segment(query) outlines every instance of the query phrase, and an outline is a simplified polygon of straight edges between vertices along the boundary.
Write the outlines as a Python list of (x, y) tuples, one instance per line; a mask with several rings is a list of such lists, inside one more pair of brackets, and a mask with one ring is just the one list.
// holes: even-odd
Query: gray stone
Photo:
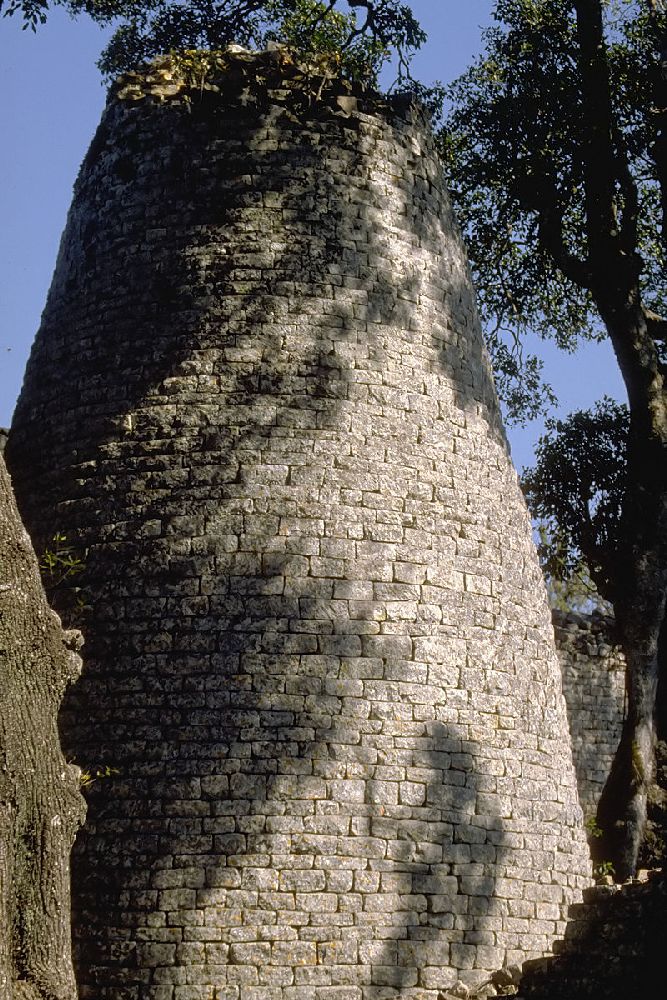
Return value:
[(563, 691), (566, 701), (580, 802), (587, 818), (595, 817), (598, 801), (610, 771), (621, 734), (625, 708), (625, 660), (617, 639), (614, 620), (600, 615), (576, 616), (576, 630), (570, 616), (554, 611), (554, 627), (563, 680)]
[(76, 929), (81, 995), (96, 1000), (381, 1000), (432, 1000), (457, 977), (479, 986), (497, 966), (545, 952), (590, 877), (550, 617), (528, 518), (507, 449), (462, 244), (455, 229), (433, 141), (417, 108), (328, 77), (317, 100), (306, 100), (299, 68), (279, 54), (232, 52), (218, 91), (186, 93), (178, 79), (134, 77), (112, 96), (80, 173), (50, 292), (6, 451), (18, 497), (38, 547), (58, 530), (88, 555), (77, 583), (86, 595), (84, 674), (62, 710), (65, 749), (82, 764), (115, 768), (91, 797), (86, 831), (75, 847), (76, 909), (87, 917)]

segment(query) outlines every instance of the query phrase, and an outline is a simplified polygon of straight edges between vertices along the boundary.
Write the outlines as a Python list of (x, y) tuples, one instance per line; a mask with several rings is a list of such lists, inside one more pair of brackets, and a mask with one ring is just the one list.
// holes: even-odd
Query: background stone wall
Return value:
[(590, 878), (549, 611), (525, 508), (505, 444), (463, 249), (454, 228), (437, 158), (419, 113), (404, 102), (356, 92), (339, 80), (310, 88), (273, 53), (233, 57), (216, 94), (150, 82), (111, 100), (79, 176), (52, 286), (7, 448), (25, 520), (39, 543), (58, 528), (88, 554), (80, 583), (85, 600), (86, 668), (62, 722), (65, 746), (86, 768), (114, 771), (92, 787), (87, 825), (75, 857), (76, 940), (82, 1000), (435, 1000), (441, 987), (544, 952), (563, 931), (566, 911)]
[(607, 778), (620, 739), (624, 715), (625, 693), (625, 661), (615, 633), (614, 618), (554, 612), (554, 628), (563, 681), (580, 801), (586, 817), (594, 817), (599, 798)]

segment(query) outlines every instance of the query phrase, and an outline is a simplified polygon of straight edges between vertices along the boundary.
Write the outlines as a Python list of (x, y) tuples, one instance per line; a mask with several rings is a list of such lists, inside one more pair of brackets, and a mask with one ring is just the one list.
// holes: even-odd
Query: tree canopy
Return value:
[[(445, 122), (441, 144), (448, 166), (452, 193), (467, 236), (483, 314), (497, 364), (512, 356), (512, 344), (531, 329), (570, 350), (580, 337), (609, 337), (628, 393), (627, 469), (613, 570), (598, 565), (599, 573), (614, 578), (613, 599), (628, 666), (628, 713), (619, 751), (597, 815), (604, 832), (603, 849), (621, 879), (634, 872), (646, 824), (648, 793), (655, 774), (656, 727), (665, 726), (655, 709), (659, 676), (667, 671), (664, 624), (667, 591), (667, 325), (662, 315), (666, 297), (665, 250), (667, 241), (667, 12), (660, 0), (497, 0), (494, 16), (497, 24), (486, 35), (486, 52), (450, 90), (453, 107)], [(581, 531), (595, 532), (590, 498), (582, 510)]]
[(397, 60), (399, 77), (407, 75), (411, 54), (422, 45), (426, 37), (407, 4), (394, 0), (196, 0), (186, 3), (173, 0), (14, 0), (0, 0), (0, 10), (20, 16), (25, 26), (34, 28), (46, 20), (50, 6), (61, 6), (73, 15), (87, 14), (102, 25), (115, 24), (115, 32), (103, 53), (99, 65), (105, 75), (110, 76), (131, 69), (159, 54), (176, 49), (220, 49), (232, 43), (262, 48), (271, 39), (283, 40), (300, 51), (338, 53), (343, 73), (374, 82), (383, 63), (394, 56)]
[[(658, 321), (667, 294), (661, 189), (656, 149), (665, 111), (657, 101), (662, 85), (659, 49), (667, 21), (662, 5), (636, 0), (579, 4), (538, 0), (499, 0), (494, 11), (495, 26), (486, 33), (486, 52), (447, 92), (452, 104), (441, 137), (451, 193), (464, 227), (483, 315), (502, 388), (507, 386), (512, 416), (532, 416), (550, 397), (538, 383), (539, 367), (532, 358), (523, 372), (514, 346), (528, 332), (552, 338), (565, 350), (574, 350), (579, 338), (601, 339), (607, 334), (593, 287), (603, 243), (592, 227), (596, 212), (617, 254), (635, 269), (646, 315), (650, 317), (660, 362), (664, 362), (664, 324)], [(592, 13), (600, 17), (605, 67), (604, 95), (593, 92), (581, 58), (584, 20)], [(604, 158), (595, 154), (592, 144), (602, 130), (607, 138)], [(596, 128), (593, 118), (602, 99), (608, 105)], [(523, 377), (523, 393), (512, 386), (515, 375)]]
[(566, 589), (593, 603), (599, 598), (613, 605), (619, 569), (617, 565), (623, 500), (627, 489), (627, 464), (628, 408), (606, 397), (591, 410), (578, 411), (561, 420), (550, 418), (545, 421), (545, 433), (537, 443), (535, 467), (524, 472), (522, 484), (531, 513), (542, 523), (538, 548), (545, 575), (557, 594), (565, 584)]

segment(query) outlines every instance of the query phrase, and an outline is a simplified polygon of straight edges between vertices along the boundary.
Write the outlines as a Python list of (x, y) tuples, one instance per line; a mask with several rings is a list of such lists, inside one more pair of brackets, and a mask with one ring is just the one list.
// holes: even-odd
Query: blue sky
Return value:
[[(4, 136), (0, 158), (0, 218), (2, 222), (0, 266), (0, 427), (9, 424), (29, 351), (46, 298), (76, 174), (98, 122), (106, 96), (95, 63), (107, 36), (86, 18), (73, 22), (57, 8), (37, 34), (22, 30), (16, 18), (0, 19), (0, 135)], [(428, 83), (438, 78), (447, 83), (459, 75), (482, 49), (481, 31), (491, 23), (492, 0), (414, 0), (412, 8), (428, 34), (428, 43), (415, 59), (413, 74)], [(544, 357), (546, 370), (559, 398), (559, 414), (589, 405), (605, 393), (619, 398), (626, 398), (609, 345), (588, 345), (574, 356), (564, 355), (550, 344), (540, 344), (538, 352)], [(533, 445), (542, 428), (539, 421), (527, 428), (508, 428), (515, 462), (518, 468), (531, 463)]]

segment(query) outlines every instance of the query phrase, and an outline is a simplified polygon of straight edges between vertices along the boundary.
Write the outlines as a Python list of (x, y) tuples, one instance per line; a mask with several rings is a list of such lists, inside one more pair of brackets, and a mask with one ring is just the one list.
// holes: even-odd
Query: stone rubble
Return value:
[(598, 885), (585, 890), (583, 902), (572, 907), (564, 940), (557, 943), (556, 956), (524, 964), (518, 1000), (648, 1000), (664, 996), (664, 946), (667, 939), (667, 872), (656, 869), (625, 885)]

